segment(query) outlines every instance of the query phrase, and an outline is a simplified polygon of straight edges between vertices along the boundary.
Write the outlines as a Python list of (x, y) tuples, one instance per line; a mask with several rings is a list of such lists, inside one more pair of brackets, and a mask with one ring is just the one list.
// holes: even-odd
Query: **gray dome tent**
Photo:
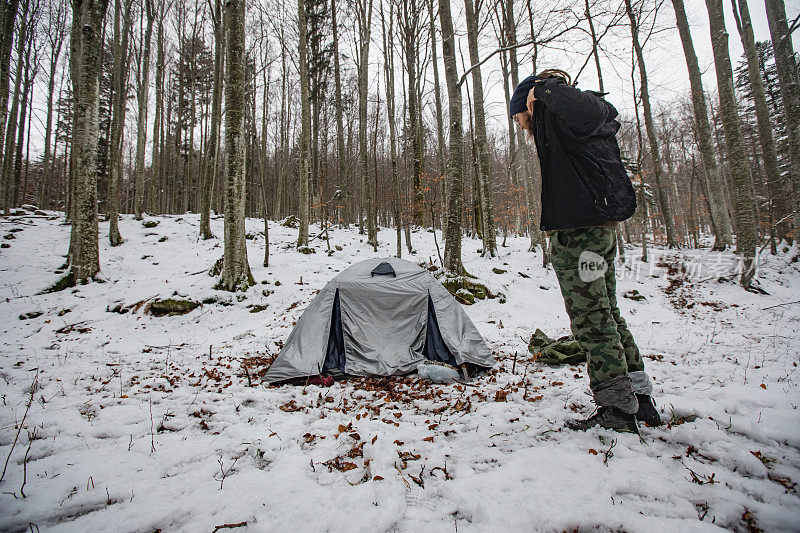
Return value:
[(489, 369), (494, 363), (489, 348), (473, 323), (453, 296), (426, 270), (410, 262), (396, 258), (365, 260), (350, 266), (335, 277), (320, 291), (301, 316), (283, 348), (265, 376), (266, 381), (272, 383), (326, 373), (342, 373), (361, 376), (382, 376), (401, 375), (414, 371), (420, 363), (430, 360), (457, 366), (466, 363)]

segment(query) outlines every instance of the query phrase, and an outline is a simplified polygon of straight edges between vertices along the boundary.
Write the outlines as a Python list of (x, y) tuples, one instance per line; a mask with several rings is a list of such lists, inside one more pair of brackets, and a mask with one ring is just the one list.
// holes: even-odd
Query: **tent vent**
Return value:
[(387, 262), (382, 262), (370, 272), (372, 277), (376, 275), (387, 275), (391, 274), (392, 277), (396, 277), (396, 274), (392, 266)]

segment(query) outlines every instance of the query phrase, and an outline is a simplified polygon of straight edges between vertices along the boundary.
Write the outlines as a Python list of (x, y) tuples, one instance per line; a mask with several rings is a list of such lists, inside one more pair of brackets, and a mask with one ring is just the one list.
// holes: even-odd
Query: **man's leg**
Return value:
[[(616, 246), (608, 250), (604, 257), (608, 267), (605, 273), (605, 282), (612, 315), (617, 325), (617, 330), (624, 350), (628, 374), (631, 379), (634, 393), (650, 395), (652, 391), (652, 386), (649, 378), (644, 371), (644, 361), (631, 333), (621, 313), (617, 303), (615, 266), (616, 252)], [(606, 228), (610, 232), (614, 232), (613, 228)]]
[(651, 397), (652, 391), (652, 383), (644, 368), (644, 363), (640, 352), (617, 305), (615, 268), (616, 248), (612, 248), (604, 258), (608, 266), (605, 275), (606, 287), (612, 314), (617, 325), (617, 329), (624, 349), (627, 368), (633, 391), (636, 395), (639, 406), (636, 419), (650, 426), (659, 426), (662, 422), (659, 414), (654, 405)]
[(604, 258), (615, 245), (615, 233), (604, 227), (556, 231), (551, 239), (552, 247), (552, 261), (564, 299), (566, 310), (570, 318), (573, 335), (587, 354), (590, 385), (597, 404), (602, 407), (613, 407), (630, 414), (638, 411), (638, 401), (632, 390), (623, 347), (608, 295), (604, 269), (608, 267)]

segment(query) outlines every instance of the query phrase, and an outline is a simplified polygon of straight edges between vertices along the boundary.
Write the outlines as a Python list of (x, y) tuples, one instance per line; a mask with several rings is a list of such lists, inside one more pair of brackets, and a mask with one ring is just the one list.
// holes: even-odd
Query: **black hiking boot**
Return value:
[(654, 402), (649, 395), (641, 394), (636, 394), (639, 404), (639, 408), (636, 417), (639, 421), (644, 423), (648, 426), (655, 427), (662, 425), (662, 420), (658, 412), (655, 407)]
[(571, 420), (566, 423), (566, 427), (569, 429), (585, 431), (593, 427), (598, 426), (620, 432), (639, 433), (635, 415), (626, 413), (617, 407), (609, 406), (602, 406), (597, 409), (595, 413), (587, 419), (583, 420)]

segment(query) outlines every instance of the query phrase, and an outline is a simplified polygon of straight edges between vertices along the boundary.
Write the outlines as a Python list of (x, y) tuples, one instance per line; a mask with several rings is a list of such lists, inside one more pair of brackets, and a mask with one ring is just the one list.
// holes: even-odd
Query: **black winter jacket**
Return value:
[(598, 93), (578, 90), (555, 77), (538, 82), (534, 88), (535, 101), (532, 125), (542, 173), (542, 214), (540, 228), (544, 230), (566, 229), (591, 226), (610, 221), (622, 221), (632, 216), (636, 207), (635, 192), (621, 160), (619, 147), (615, 136), (620, 127), (617, 110)]

